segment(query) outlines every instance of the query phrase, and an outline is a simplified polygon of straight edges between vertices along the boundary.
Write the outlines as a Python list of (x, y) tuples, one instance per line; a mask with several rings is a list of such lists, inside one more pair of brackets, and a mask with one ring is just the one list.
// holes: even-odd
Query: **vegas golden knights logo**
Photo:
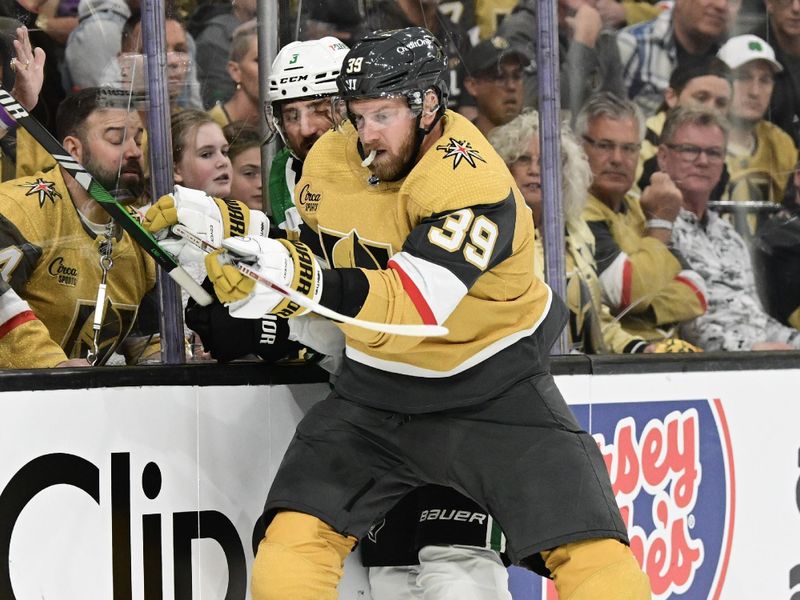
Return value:
[[(98, 364), (104, 364), (110, 357), (125, 337), (130, 333), (137, 314), (137, 306), (128, 304), (117, 304), (107, 299), (103, 323), (100, 332), (98, 347)], [(83, 300), (79, 300), (76, 304), (76, 309), (70, 326), (61, 345), (68, 357), (73, 358), (85, 358), (88, 352), (93, 349), (93, 337), (94, 302)]]
[(321, 243), (325, 254), (325, 258), (329, 265), (337, 267), (358, 267), (368, 269), (386, 269), (393, 252), (390, 244), (377, 242), (361, 238), (355, 229), (345, 234), (320, 227), (319, 232)]

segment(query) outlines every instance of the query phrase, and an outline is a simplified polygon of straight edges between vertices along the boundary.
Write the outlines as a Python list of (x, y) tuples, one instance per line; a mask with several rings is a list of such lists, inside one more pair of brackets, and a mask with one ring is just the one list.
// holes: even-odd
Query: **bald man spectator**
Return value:
[(617, 41), (623, 68), (623, 76), (628, 96), (638, 104), (646, 116), (655, 115), (661, 103), (671, 75), (677, 69), (685, 69), (715, 54), (724, 39), (737, 11), (740, 0), (675, 0), (673, 7), (652, 20), (630, 26), (618, 32)]

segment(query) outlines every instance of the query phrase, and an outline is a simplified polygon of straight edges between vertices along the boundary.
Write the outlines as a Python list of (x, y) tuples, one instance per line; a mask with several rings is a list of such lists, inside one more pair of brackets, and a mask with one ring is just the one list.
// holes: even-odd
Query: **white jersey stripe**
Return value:
[(396, 361), (391, 361), (374, 357), (347, 346), (345, 351), (347, 356), (355, 361), (380, 370), (403, 375), (430, 378), (446, 378), (464, 371), (480, 363), (520, 340), (533, 334), (547, 315), (552, 301), (552, 290), (546, 285), (548, 293), (546, 305), (541, 315), (531, 328), (515, 332), (495, 342), (448, 371), (435, 371)]
[(438, 324), (443, 324), (469, 290), (452, 272), (445, 268), (424, 259), (413, 256), (405, 252), (399, 252), (390, 259), (396, 263), (415, 285), (431, 310)]

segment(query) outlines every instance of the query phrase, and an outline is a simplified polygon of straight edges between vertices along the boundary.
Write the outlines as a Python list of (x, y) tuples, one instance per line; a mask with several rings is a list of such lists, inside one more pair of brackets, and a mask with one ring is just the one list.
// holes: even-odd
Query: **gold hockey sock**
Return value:
[(593, 539), (562, 545), (550, 551), (545, 551), (541, 553), (552, 575), (560, 600), (649, 600), (651, 596), (649, 580), (626, 545), (614, 539)]
[(336, 600), (338, 596), (337, 587), (343, 571), (343, 562), (356, 542), (355, 538), (341, 535), (318, 518), (298, 512), (282, 511), (277, 514), (268, 528), (265, 537), (260, 543), (253, 567), (252, 594), (253, 600)]

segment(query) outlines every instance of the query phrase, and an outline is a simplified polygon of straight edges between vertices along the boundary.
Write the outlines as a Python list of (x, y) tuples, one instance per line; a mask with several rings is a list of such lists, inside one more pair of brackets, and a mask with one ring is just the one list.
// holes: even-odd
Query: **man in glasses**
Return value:
[(524, 86), (523, 78), (525, 69), (530, 63), (530, 58), (520, 50), (511, 47), (506, 39), (499, 36), (495, 36), (478, 44), (469, 51), (464, 62), (466, 74), (464, 81), (465, 88), (475, 99), (477, 115), (473, 123), (485, 136), (492, 128), (508, 123), (520, 114), (523, 106)]
[(743, 238), (730, 224), (708, 209), (711, 194), (722, 172), (728, 139), (728, 125), (717, 113), (698, 108), (683, 108), (670, 112), (665, 123), (658, 152), (659, 167), (674, 180), (682, 195), (682, 205), (672, 230), (673, 243), (690, 265), (704, 277), (708, 286), (708, 309), (706, 313), (681, 325), (681, 334), (683, 338), (708, 350), (772, 350), (800, 348), (800, 331), (782, 324), (764, 312), (757, 295), (754, 276), (747, 247)]
[(662, 173), (654, 175), (651, 183), (639, 199), (631, 194), (642, 139), (643, 123), (640, 110), (634, 103), (604, 92), (592, 97), (577, 116), (575, 128), (587, 154), (594, 178), (584, 215), (595, 238), (595, 258), (605, 301), (628, 332), (650, 341), (658, 341), (674, 337), (676, 324), (702, 315), (706, 308), (705, 283), (670, 246), (670, 234), (681, 203), (680, 193), (670, 178)]

